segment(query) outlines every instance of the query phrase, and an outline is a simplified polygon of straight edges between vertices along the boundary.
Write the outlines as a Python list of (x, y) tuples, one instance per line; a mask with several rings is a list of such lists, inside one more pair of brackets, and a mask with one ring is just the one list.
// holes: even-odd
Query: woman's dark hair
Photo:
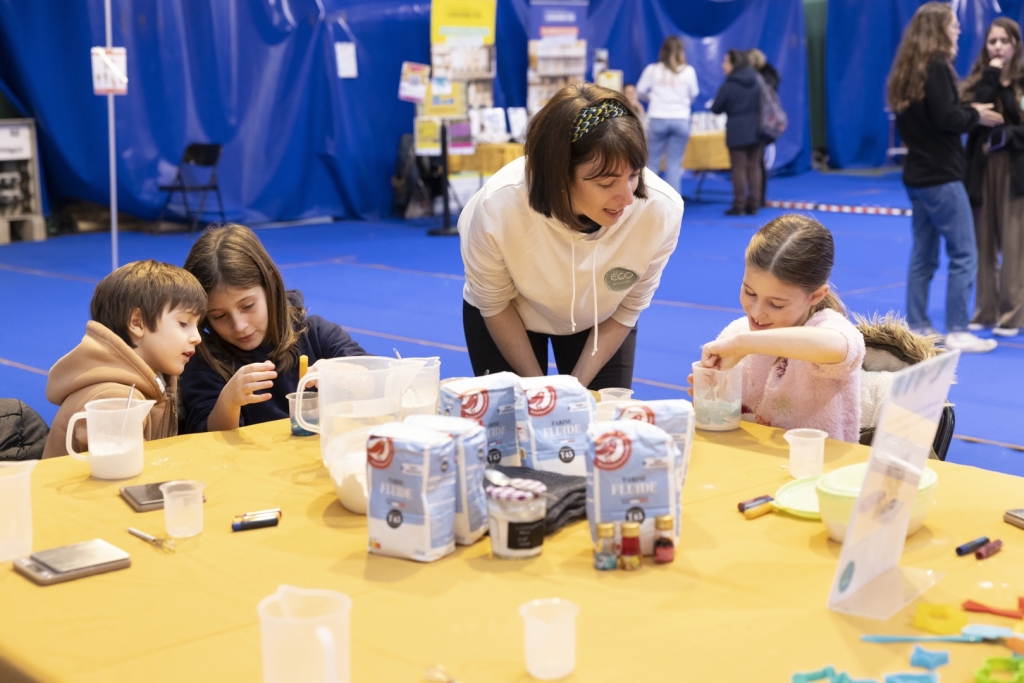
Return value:
[[(643, 127), (624, 95), (615, 91), (588, 83), (579, 83), (563, 87), (532, 119), (527, 129), (525, 145), (526, 163), (526, 179), (530, 208), (545, 216), (553, 218), (578, 231), (587, 229), (573, 207), (571, 191), (577, 167), (593, 161), (598, 161), (598, 169), (589, 179), (612, 176), (623, 163), (634, 171), (643, 170), (648, 158), (647, 142)], [(582, 110), (596, 106), (610, 99), (625, 111), (624, 115), (605, 120), (572, 142), (574, 122)], [(648, 198), (642, 171), (633, 197), (642, 199)]]
[[(797, 214), (785, 214), (764, 225), (751, 239), (746, 252), (746, 261), (749, 266), (769, 273), (782, 282), (799, 287), (809, 294), (828, 283), (834, 260), (834, 243), (830, 231), (813, 218)], [(827, 308), (832, 309), (848, 317), (845, 307), (837, 295), (830, 291), (811, 311), (811, 315)]]
[(734, 70), (748, 65), (749, 63), (748, 55), (745, 51), (736, 49), (731, 49), (727, 51), (727, 56)]
[[(961, 86), (962, 97), (965, 102), (971, 103), (975, 97), (977, 85), (991, 60), (988, 56), (987, 44), (989, 35), (995, 27), (1002, 28), (1012, 42), (1014, 47), (1013, 55), (1004, 65), (1001, 71), (1000, 79), (1011, 83), (1016, 99), (1019, 103), (1023, 94), (1021, 82), (1024, 77), (1024, 57), (1022, 57), (1022, 36), (1020, 27), (1015, 20), (1004, 17), (997, 17), (989, 26), (985, 33), (985, 40), (981, 50), (970, 72)], [(1002, 103), (997, 97), (996, 110), (1002, 112)]]
[(687, 64), (685, 50), (682, 40), (677, 36), (669, 36), (664, 41), (661, 47), (658, 61), (673, 72), (677, 73)]
[(924, 98), (928, 67), (935, 58), (944, 59), (955, 81), (957, 77), (950, 60), (954, 47), (946, 30), (955, 17), (948, 3), (928, 2), (917, 9), (904, 32), (891, 68), (887, 84), (887, 98), (890, 109), (899, 114), (912, 103)]
[[(263, 289), (267, 300), (268, 323), (264, 345), (271, 347), (268, 354), (278, 373), (286, 373), (297, 359), (297, 343), (304, 330), (305, 310), (289, 304), (280, 272), (253, 231), (240, 224), (230, 223), (208, 228), (193, 246), (183, 268), (193, 274), (207, 294), (217, 288), (250, 289), (258, 286)], [(204, 360), (228, 382), (235, 371), (236, 361), (245, 361), (245, 356), (238, 348), (220, 338), (209, 324), (207, 316), (199, 325), (203, 342), (197, 350)]]

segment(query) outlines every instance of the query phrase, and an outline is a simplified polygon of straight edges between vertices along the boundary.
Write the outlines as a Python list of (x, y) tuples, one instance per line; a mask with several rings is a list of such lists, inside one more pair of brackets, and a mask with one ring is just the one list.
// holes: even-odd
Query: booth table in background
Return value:
[(456, 173), (468, 171), (477, 171), (483, 176), (492, 175), (512, 161), (524, 155), (524, 148), (522, 144), (511, 142), (506, 143), (494, 144), (485, 143), (477, 144), (475, 153), (471, 155), (457, 155), (449, 154), (448, 161), (449, 173)]
[[(260, 681), (261, 657), (257, 602), (283, 584), (340, 591), (352, 597), (352, 681), (420, 681), (426, 667), (440, 662), (462, 683), (527, 682), (519, 605), (534, 598), (561, 597), (579, 604), (576, 681), (788, 681), (793, 672), (814, 670), (830, 664), (859, 678), (906, 670), (912, 646), (860, 643), (864, 633), (912, 633), (913, 604), (885, 623), (828, 612), (825, 605), (840, 551), (821, 523), (774, 513), (749, 522), (735, 509), (738, 501), (773, 492), (787, 480), (788, 448), (781, 431), (747, 423), (733, 433), (697, 433), (683, 499), (682, 535), (673, 565), (646, 564), (639, 572), (595, 572), (587, 524), (578, 523), (546, 539), (541, 557), (523, 561), (492, 559), (487, 539), (430, 565), (366, 554), (366, 518), (345, 512), (337, 501), (315, 437), (291, 437), (287, 420), (227, 432), (184, 436), (147, 443), (145, 473), (137, 480), (109, 483), (88, 478), (88, 465), (65, 457), (42, 461), (33, 473), (34, 548), (42, 549), (100, 537), (131, 553), (131, 568), (48, 587), (36, 586), (6, 566), (0, 567), (0, 681)], [(921, 598), (924, 602), (958, 604), (968, 599), (1013, 608), (1024, 591), (1020, 568), (1024, 559), (1024, 531), (1001, 522), (1004, 509), (1021, 506), (1021, 478), (931, 460), (939, 476), (934, 505), (922, 530), (908, 540), (902, 564), (948, 573)], [(168, 555), (127, 534), (127, 526), (162, 535), (163, 513), (136, 513), (117, 496), (118, 485), (189, 477), (206, 482), (205, 531)], [(940, 670), (943, 681), (967, 681), (985, 658), (1009, 652), (998, 645), (941, 643), (932, 648), (950, 650), (952, 663)], [(284, 510), (278, 527), (231, 533), (233, 515), (273, 507)], [(985, 561), (954, 555), (956, 545), (983, 535), (1005, 539), (1005, 550)], [(826, 447), (826, 471), (867, 459), (867, 447), (830, 441)], [(974, 614), (970, 621), (1012, 625), (1011, 620)]]
[(694, 172), (698, 178), (696, 193), (696, 200), (700, 201), (701, 187), (708, 173), (715, 171), (725, 171), (731, 169), (731, 163), (728, 149), (725, 142), (725, 131), (697, 132), (690, 136), (682, 163), (684, 169)]

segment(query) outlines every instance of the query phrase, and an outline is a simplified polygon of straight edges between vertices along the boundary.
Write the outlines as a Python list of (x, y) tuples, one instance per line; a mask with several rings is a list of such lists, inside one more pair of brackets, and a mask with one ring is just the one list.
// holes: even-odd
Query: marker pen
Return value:
[(237, 520), (232, 523), (232, 531), (236, 532), (241, 531), (260, 528), (276, 526), (279, 524), (279, 517), (275, 514), (261, 517), (246, 518), (241, 520)]

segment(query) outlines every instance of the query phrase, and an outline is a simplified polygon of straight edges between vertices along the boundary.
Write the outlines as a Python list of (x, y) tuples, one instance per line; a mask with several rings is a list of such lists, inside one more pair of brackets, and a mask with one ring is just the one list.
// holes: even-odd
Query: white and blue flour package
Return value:
[(614, 419), (643, 421), (661, 428), (673, 438), (682, 458), (682, 466), (679, 472), (681, 488), (687, 474), (696, 422), (694, 408), (690, 402), (683, 399), (673, 399), (669, 400), (637, 401), (615, 407)]
[(519, 392), (518, 376), (510, 372), (502, 372), (484, 376), (456, 380), (444, 383), (440, 389), (440, 414), (448, 416), (461, 417), (473, 420), (485, 428), (488, 445), (487, 458), (488, 464), (499, 464), (509, 466), (520, 466), (521, 462), (516, 433), (516, 399)]
[(586, 475), (585, 455), (587, 448), (586, 429), (594, 420), (597, 405), (591, 393), (575, 377), (567, 375), (520, 378), (519, 383), (522, 393), (516, 408), (518, 439), (524, 466), (535, 469), (579, 476)]
[(454, 551), (454, 533), (457, 477), (454, 439), (445, 433), (401, 423), (389, 423), (372, 428), (367, 441), (368, 549), (370, 553), (426, 562), (437, 560)]
[(487, 441), (484, 428), (474, 421), (450, 416), (410, 415), (404, 423), (445, 433), (453, 437), (457, 476), (455, 520), (455, 542), (460, 545), (471, 545), (481, 538), (488, 530), (488, 513), (486, 495), (483, 483), (486, 465)]
[(640, 522), (641, 552), (646, 555), (653, 554), (656, 516), (672, 515), (674, 521), (674, 542), (678, 543), (680, 525), (682, 477), (678, 474), (682, 459), (671, 436), (659, 427), (637, 419), (593, 422), (587, 430), (588, 442), (586, 488), (586, 510), (592, 536), (596, 541), (596, 525), (605, 522), (615, 523), (617, 542), (620, 537), (622, 522)]

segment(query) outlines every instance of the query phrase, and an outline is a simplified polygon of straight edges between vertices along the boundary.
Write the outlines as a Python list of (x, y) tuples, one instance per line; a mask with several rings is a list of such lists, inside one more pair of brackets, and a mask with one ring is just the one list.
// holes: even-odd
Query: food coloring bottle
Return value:
[(614, 523), (599, 523), (597, 526), (597, 543), (594, 555), (594, 565), (597, 570), (613, 570), (617, 569), (618, 557), (615, 550), (615, 527)]
[(640, 528), (639, 522), (623, 522), (621, 526), (621, 545), (620, 564), (622, 569), (629, 571), (641, 569)]
[(674, 526), (674, 520), (671, 515), (657, 516), (655, 520), (656, 533), (654, 545), (654, 559), (656, 563), (670, 563), (674, 561), (675, 549), (673, 538)]

